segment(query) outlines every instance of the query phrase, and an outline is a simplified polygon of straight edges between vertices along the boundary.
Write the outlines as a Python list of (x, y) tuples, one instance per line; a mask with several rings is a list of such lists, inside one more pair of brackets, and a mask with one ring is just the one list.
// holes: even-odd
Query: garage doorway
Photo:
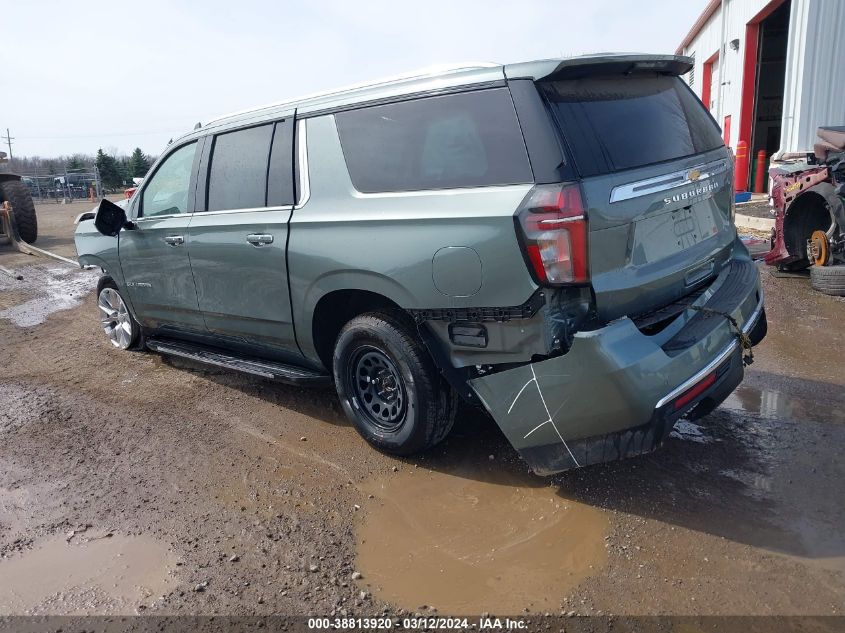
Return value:
[(755, 161), (758, 150), (765, 149), (767, 158), (772, 156), (780, 147), (788, 35), (789, 31), (790, 1), (786, 0), (770, 15), (760, 22), (754, 120), (752, 130), (752, 139), (750, 157)]

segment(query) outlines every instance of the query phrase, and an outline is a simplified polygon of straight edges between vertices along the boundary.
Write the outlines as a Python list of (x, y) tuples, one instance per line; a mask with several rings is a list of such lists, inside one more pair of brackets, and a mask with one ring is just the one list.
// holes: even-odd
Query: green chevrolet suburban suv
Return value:
[(124, 209), (103, 201), (93, 221), (80, 221), (75, 238), (81, 264), (103, 268), (97, 297), (103, 329), (116, 348), (139, 347), (296, 384), (334, 383), (344, 410), (364, 438), (381, 450), (405, 456), (428, 448), (445, 438), (454, 423), (459, 398), (485, 409), (535, 472), (545, 474), (643, 453), (658, 447), (680, 416), (702, 416), (721, 403), (743, 378), (743, 355), (765, 335), (766, 324), (758, 272), (733, 225), (732, 159), (711, 116), (680, 78), (692, 65), (685, 57), (619, 54), (497, 65), (469, 65), (387, 80), (246, 111), (209, 122), (170, 144)]

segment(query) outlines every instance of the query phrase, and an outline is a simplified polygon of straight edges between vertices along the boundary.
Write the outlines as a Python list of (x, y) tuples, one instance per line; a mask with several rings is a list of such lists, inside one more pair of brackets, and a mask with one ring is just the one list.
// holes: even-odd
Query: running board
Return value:
[(318, 386), (331, 384), (331, 379), (329, 375), (293, 365), (229, 354), (199, 345), (183, 342), (148, 339), (145, 345), (150, 349), (159, 353), (188, 359), (201, 363), (272, 379), (299, 386)]

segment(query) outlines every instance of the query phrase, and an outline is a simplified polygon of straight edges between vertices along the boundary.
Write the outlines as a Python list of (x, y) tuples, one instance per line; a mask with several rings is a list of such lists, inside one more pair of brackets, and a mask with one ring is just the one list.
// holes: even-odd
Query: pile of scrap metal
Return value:
[(765, 258), (767, 264), (776, 265), (782, 270), (794, 271), (810, 268), (811, 283), (816, 290), (830, 295), (845, 296), (845, 126), (818, 128), (819, 139), (812, 154), (803, 155), (799, 161), (793, 156), (770, 168), (771, 186), (771, 201), (776, 220), (772, 235), (772, 248)]

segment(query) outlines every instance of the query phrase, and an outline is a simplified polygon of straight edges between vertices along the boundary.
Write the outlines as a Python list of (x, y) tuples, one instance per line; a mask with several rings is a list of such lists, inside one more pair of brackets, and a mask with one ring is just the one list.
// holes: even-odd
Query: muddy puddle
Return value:
[[(820, 423), (829, 422), (845, 423), (845, 408), (824, 398), (814, 399), (799, 398), (795, 395), (773, 389), (759, 388), (749, 385), (742, 384), (722, 403), (721, 407), (726, 409), (745, 413), (769, 420), (791, 419), (796, 420), (807, 420)], [(831, 385), (832, 389), (845, 389)]]
[(741, 484), (740, 491), (757, 510), (746, 521), (766, 520), (750, 539), (757, 546), (768, 551), (789, 557), (802, 563), (845, 573), (845, 533), (841, 528), (841, 499), (845, 498), (843, 484), (845, 473), (841, 460), (828, 457), (825, 452), (827, 446), (842, 446), (845, 439), (845, 411), (840, 403), (837, 385), (810, 382), (803, 387), (799, 384), (786, 385), (783, 391), (775, 386), (740, 385), (719, 407), (731, 414), (726, 443), (743, 447), (733, 460), (724, 462), (718, 473)]
[(69, 266), (59, 266), (51, 264), (21, 267), (15, 270), (15, 277), (0, 272), (0, 319), (8, 320), (18, 327), (30, 327), (41, 324), (52, 314), (58, 311), (71, 309), (79, 305), (86, 295), (95, 288), (98, 276), (95, 272), (76, 269)]
[(37, 544), (33, 549), (14, 554), (0, 561), (0, 615), (55, 613), (69, 614), (136, 613), (139, 606), (154, 600), (175, 586), (176, 558), (165, 545), (151, 538), (101, 534), (84, 536), (59, 535)]
[(381, 598), (413, 611), (424, 605), (452, 614), (482, 613), (517, 614), (525, 607), (535, 610), (558, 609), (561, 598), (586, 577), (598, 571), (606, 561), (605, 535), (609, 520), (600, 510), (558, 496), (557, 489), (549, 486), (529, 487), (522, 481), (485, 482), (422, 469), (407, 469), (378, 481), (364, 484), (365, 491), (375, 496), (357, 530), (358, 546), (357, 566), (368, 589)]

